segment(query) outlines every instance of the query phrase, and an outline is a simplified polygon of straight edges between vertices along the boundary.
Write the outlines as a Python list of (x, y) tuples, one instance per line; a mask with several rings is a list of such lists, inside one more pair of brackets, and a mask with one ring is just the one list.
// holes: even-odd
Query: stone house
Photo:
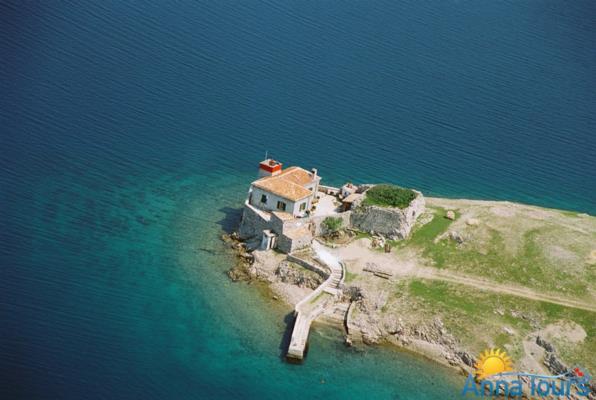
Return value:
[(317, 174), (317, 170), (313, 168), (310, 172), (299, 167), (292, 167), (282, 170), (282, 164), (272, 159), (263, 160), (259, 165), (259, 178), (251, 184), (248, 197), (248, 203), (253, 206), (262, 210), (269, 211), (285, 212), (294, 217), (303, 217), (309, 214), (318, 191), (319, 183), (321, 179)]
[[(362, 231), (379, 233), (395, 239), (401, 239), (407, 237), (416, 219), (424, 210), (424, 199), (421, 193), (416, 192), (417, 196), (406, 209), (373, 206), (359, 207), (364, 197), (364, 192), (374, 185), (356, 185), (348, 184), (341, 188), (322, 186), (316, 169), (308, 171), (299, 167), (292, 167), (282, 170), (282, 164), (272, 159), (266, 159), (259, 164), (259, 178), (252, 183), (246, 200), (238, 233), (241, 240), (251, 240), (263, 249), (275, 248), (286, 253), (291, 253), (310, 245), (314, 237), (324, 233), (323, 222), (330, 214), (335, 218), (341, 218), (343, 227), (356, 229)], [(328, 210), (322, 213), (320, 205), (325, 196), (343, 199), (343, 212)], [(317, 212), (312, 212), (315, 200), (319, 206)]]

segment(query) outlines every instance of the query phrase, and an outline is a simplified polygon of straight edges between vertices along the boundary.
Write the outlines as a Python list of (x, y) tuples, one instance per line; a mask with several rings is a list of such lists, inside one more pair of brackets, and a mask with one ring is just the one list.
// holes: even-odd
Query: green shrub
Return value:
[(393, 185), (384, 184), (375, 186), (367, 191), (366, 192), (366, 196), (363, 202), (363, 205), (376, 205), (386, 207), (393, 207), (404, 208), (408, 207), (412, 200), (416, 199), (416, 193), (410, 189), (403, 188)]
[(343, 222), (342, 218), (338, 217), (327, 217), (323, 220), (322, 224), (328, 232), (335, 232), (339, 230), (342, 226)]

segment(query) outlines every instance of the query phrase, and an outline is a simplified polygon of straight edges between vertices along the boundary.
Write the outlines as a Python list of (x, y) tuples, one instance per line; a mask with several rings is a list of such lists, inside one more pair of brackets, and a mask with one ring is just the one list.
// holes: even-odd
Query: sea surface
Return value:
[(319, 327), (312, 332), (310, 352), (304, 365), (289, 365), (282, 360), (290, 309), (264, 296), (258, 287), (230, 282), (225, 273), (234, 262), (218, 237), (238, 224), (241, 203), (265, 153), (286, 163), (317, 168), (327, 184), (353, 182), (391, 182), (420, 189), (428, 195), (517, 201), (596, 214), (596, 1), (556, 1), (219, 1), (0, 1), (0, 399), (456, 399), (464, 379), (451, 371), (408, 353), (377, 347), (359, 351), (343, 347), (339, 333)]

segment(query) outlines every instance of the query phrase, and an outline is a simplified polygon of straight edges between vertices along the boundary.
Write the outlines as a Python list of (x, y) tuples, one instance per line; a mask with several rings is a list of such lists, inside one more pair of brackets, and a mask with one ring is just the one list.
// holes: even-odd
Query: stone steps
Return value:
[[(347, 311), (347, 307), (339, 308), (335, 306), (337, 298), (339, 298), (342, 292), (340, 288), (343, 278), (343, 266), (338, 267), (330, 265), (325, 265), (331, 272), (327, 280), (312, 293), (296, 305), (295, 310), (296, 319), (290, 343), (287, 354), (287, 357), (301, 361), (304, 357), (304, 353), (307, 344), (310, 326), (313, 320), (326, 311), (333, 307), (332, 314), (338, 313), (337, 317), (343, 317)], [(304, 309), (303, 306), (308, 301), (312, 301), (317, 298), (318, 293), (326, 293), (332, 295), (334, 299), (317, 300), (314, 308), (310, 309)]]

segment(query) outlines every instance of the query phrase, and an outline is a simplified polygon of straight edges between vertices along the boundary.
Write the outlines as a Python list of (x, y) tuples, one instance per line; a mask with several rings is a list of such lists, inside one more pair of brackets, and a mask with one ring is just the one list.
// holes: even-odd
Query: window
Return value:
[(306, 208), (306, 202), (302, 203), (301, 202), (299, 209), (300, 211), (304, 211)]
[(285, 211), (286, 209), (286, 203), (281, 201), (278, 201), (277, 204), (277, 208), (278, 210)]
[(267, 195), (263, 194), (262, 194), (261, 199), (261, 203), (267, 203)]

